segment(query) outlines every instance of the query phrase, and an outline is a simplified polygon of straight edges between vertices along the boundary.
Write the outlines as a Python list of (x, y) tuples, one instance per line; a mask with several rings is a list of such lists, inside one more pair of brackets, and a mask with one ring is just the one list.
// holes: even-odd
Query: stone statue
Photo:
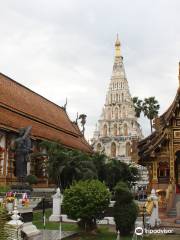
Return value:
[(27, 126), (29, 127), (19, 129), (19, 136), (15, 141), (15, 151), (16, 173), (16, 177), (22, 180), (23, 179), (27, 176), (27, 163), (29, 156), (30, 151), (31, 153), (31, 145), (30, 132), (32, 128), (31, 126)]

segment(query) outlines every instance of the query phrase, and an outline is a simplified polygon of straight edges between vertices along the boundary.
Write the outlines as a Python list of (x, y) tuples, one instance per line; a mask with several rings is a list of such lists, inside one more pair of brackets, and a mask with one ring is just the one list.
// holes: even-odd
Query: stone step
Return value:
[(168, 213), (167, 216), (170, 217), (176, 217), (176, 213)]
[(175, 213), (176, 215), (176, 209), (170, 209), (172, 210), (168, 211), (168, 215), (170, 212), (170, 214), (174, 213), (173, 214)]

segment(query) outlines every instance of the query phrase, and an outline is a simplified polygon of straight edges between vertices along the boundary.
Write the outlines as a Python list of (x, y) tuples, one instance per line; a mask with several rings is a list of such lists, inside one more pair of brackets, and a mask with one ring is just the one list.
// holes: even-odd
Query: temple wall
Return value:
[[(5, 165), (5, 152), (1, 152), (0, 155), (0, 175), (4, 175), (5, 171), (4, 167)], [(6, 139), (4, 133), (0, 138), (0, 147), (4, 149), (5, 149), (6, 145)]]

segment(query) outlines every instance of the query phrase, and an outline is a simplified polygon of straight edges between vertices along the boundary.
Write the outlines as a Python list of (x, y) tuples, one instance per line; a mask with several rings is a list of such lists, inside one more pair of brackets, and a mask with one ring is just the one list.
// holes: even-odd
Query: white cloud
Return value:
[[(113, 48), (116, 33), (119, 32), (122, 44), (125, 66), (132, 95), (136, 95), (142, 98), (148, 96), (155, 96), (161, 103), (161, 113), (169, 106), (176, 92), (178, 83), (177, 76), (178, 61), (180, 57), (180, 14), (180, 0), (133, 0), (102, 0), (98, 1), (92, 0), (52, 0), (33, 0), (29, 1), (15, 0), (1, 1), (0, 30), (0, 71), (56, 102), (60, 105), (64, 105), (66, 97), (68, 98), (68, 112), (72, 118), (76, 119), (76, 112), (87, 114), (87, 134), (88, 138), (92, 137), (92, 132), (100, 114), (105, 100), (105, 96), (112, 70), (114, 49)], [(147, 131), (148, 122), (143, 128)]]

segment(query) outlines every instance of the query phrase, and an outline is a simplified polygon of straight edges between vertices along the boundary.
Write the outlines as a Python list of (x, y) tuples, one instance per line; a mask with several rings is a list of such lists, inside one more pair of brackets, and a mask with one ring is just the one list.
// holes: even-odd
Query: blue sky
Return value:
[[(180, 0), (174, 0), (98, 0), (33, 0), (29, 1), (17, 0), (0, 0), (1, 5), (0, 26), (0, 71), (62, 106), (67, 96), (68, 100), (67, 110), (72, 120), (75, 120), (77, 112), (87, 114), (86, 137), (91, 137), (105, 100), (106, 91), (111, 77), (114, 54), (114, 42), (118, 31), (122, 46), (122, 52), (127, 76), (132, 96), (138, 96), (142, 98), (154, 95), (159, 101), (161, 106), (161, 113), (166, 110), (175, 96), (178, 85), (178, 63), (180, 59)], [(149, 132), (149, 123), (141, 119), (142, 128), (146, 136)]]

